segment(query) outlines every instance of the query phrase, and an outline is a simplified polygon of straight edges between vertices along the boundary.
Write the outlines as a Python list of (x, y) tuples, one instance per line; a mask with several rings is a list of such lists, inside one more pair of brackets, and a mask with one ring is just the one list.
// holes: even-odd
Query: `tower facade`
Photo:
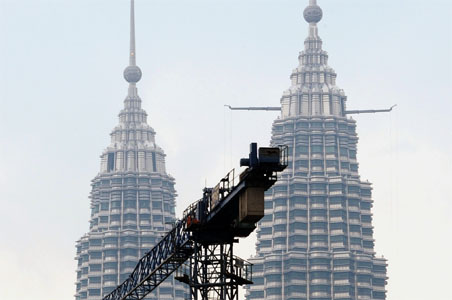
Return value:
[(328, 55), (322, 48), (322, 41), (319, 36), (317, 25), (323, 14), (315, 0), (310, 0), (310, 5), (304, 10), (304, 18), (309, 24), (309, 34), (305, 41), (305, 49), (299, 54), (299, 65), (291, 74), (291, 86), (281, 97), (281, 116), (273, 123), (271, 145), (287, 145), (289, 149), (289, 166), (281, 175), (277, 183), (267, 192), (265, 200), (265, 216), (258, 225), (257, 235), (256, 254), (250, 261), (254, 263), (253, 272), (254, 285), (248, 286), (247, 299), (300, 300), (337, 300), (386, 299), (386, 259), (376, 257), (373, 240), (371, 183), (361, 181), (358, 171), (356, 122), (346, 115), (346, 97), (343, 91), (336, 86), (336, 73), (328, 64)]
[[(134, 0), (131, 0), (131, 33), (129, 66), (124, 70), (124, 77), (129, 84), (128, 94), (124, 102), (124, 107), (119, 114), (119, 123), (111, 132), (111, 143), (101, 155), (100, 173), (92, 180), (90, 230), (76, 244), (77, 251), (76, 258), (78, 262), (76, 288), (76, 299), (86, 299), (99, 300), (127, 278), (135, 267), (139, 259), (157, 243), (166, 232), (172, 228), (172, 224), (175, 220), (175, 202), (176, 192), (174, 188), (175, 180), (166, 172), (164, 151), (155, 143), (155, 132), (147, 123), (147, 114), (141, 107), (141, 100), (137, 92), (136, 84), (141, 78), (141, 70), (136, 64), (134, 17)], [(185, 299), (186, 290), (171, 277), (148, 297), (162, 300)]]

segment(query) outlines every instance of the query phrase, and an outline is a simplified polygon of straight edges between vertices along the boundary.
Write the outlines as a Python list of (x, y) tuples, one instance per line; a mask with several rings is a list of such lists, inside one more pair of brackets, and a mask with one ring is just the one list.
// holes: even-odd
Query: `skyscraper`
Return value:
[[(100, 172), (92, 181), (90, 230), (76, 244), (78, 262), (76, 288), (76, 299), (86, 299), (99, 300), (114, 289), (120, 283), (126, 279), (136, 266), (138, 260), (158, 242), (162, 235), (172, 227), (171, 223), (175, 221), (175, 202), (176, 192), (174, 188), (175, 180), (166, 172), (164, 151), (155, 142), (155, 132), (147, 123), (147, 114), (141, 107), (141, 100), (137, 92), (136, 84), (141, 78), (141, 70), (136, 64), (134, 10), (134, 0), (131, 0), (130, 61), (124, 72), (124, 77), (129, 84), (128, 94), (124, 102), (124, 107), (119, 114), (119, 123), (112, 131), (110, 144), (101, 156)], [(184, 299), (185, 289), (171, 277), (149, 296), (153, 299), (157, 298), (163, 300)]]
[(371, 183), (361, 181), (358, 171), (356, 121), (347, 117), (345, 93), (336, 86), (336, 73), (328, 64), (328, 55), (323, 49), (317, 26), (323, 15), (315, 0), (310, 0), (310, 5), (304, 10), (304, 18), (309, 24), (309, 34), (305, 42), (305, 49), (299, 54), (299, 65), (291, 74), (291, 86), (281, 97), (281, 117), (274, 121), (271, 141), (273, 145), (289, 145), (289, 165), (273, 188), (267, 192), (265, 202), (265, 215), (258, 227), (257, 234), (256, 255), (250, 261), (255, 264), (253, 279), (255, 284), (248, 287), (247, 299), (302, 300), (330, 300), (385, 299), (386, 271), (387, 263), (385, 259), (376, 257), (373, 240)]

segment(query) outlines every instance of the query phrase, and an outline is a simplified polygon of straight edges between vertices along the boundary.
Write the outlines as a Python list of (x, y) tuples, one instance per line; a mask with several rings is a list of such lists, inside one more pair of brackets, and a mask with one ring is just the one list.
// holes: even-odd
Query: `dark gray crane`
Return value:
[(158, 244), (141, 258), (131, 275), (111, 293), (102, 300), (138, 300), (142, 299), (185, 263), (189, 260), (189, 272), (176, 275), (176, 279), (189, 285), (192, 300), (206, 300), (210, 299), (233, 300), (238, 299), (238, 286), (246, 284), (252, 284), (252, 264), (234, 256), (233, 247), (239, 237), (247, 237), (256, 227), (257, 222), (264, 216), (264, 192), (272, 186), (277, 180), (277, 172), (281, 172), (287, 167), (288, 155), (287, 147), (283, 146), (272, 148), (262, 147), (258, 149), (256, 143), (252, 143), (250, 147), (250, 153), (248, 157), (240, 161), (240, 165), (247, 167), (239, 176), (237, 185), (235, 182), (235, 174), (234, 170), (230, 172), (213, 188), (205, 188), (201, 199), (189, 206), (185, 211), (182, 219), (176, 222), (172, 230), (165, 235)]

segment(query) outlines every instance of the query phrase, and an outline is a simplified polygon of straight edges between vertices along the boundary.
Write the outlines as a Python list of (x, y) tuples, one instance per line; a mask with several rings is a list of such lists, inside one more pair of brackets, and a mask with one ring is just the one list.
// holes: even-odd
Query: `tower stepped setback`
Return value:
[(250, 261), (254, 264), (253, 284), (247, 288), (247, 299), (286, 300), (339, 300), (386, 299), (387, 260), (376, 256), (373, 238), (371, 184), (361, 180), (358, 171), (356, 121), (346, 117), (346, 95), (336, 84), (336, 73), (328, 64), (328, 55), (322, 48), (322, 41), (318, 34), (317, 23), (322, 19), (323, 13), (316, 0), (310, 0), (310, 5), (304, 10), (304, 18), (309, 24), (309, 34), (304, 43), (305, 49), (299, 54), (299, 65), (291, 74), (291, 87), (283, 93), (281, 100), (281, 117), (273, 122), (271, 145), (287, 145), (289, 149), (289, 166), (279, 177), (278, 182), (265, 195), (265, 216), (258, 225), (257, 233), (256, 254)]
[[(136, 84), (141, 78), (141, 70), (136, 64), (135, 33), (134, 0), (131, 0), (131, 30), (129, 66), (124, 70), (124, 77), (129, 84), (128, 94), (124, 102), (124, 107), (119, 114), (119, 123), (111, 133), (111, 143), (101, 155), (100, 173), (92, 180), (90, 230), (76, 244), (77, 251), (76, 258), (78, 262), (75, 299), (99, 300), (109, 293), (128, 277), (135, 267), (139, 259), (157, 243), (166, 232), (170, 230), (175, 219), (175, 180), (165, 170), (165, 153), (155, 142), (155, 131), (147, 124), (147, 114), (141, 106), (142, 102), (138, 94)], [(188, 290), (171, 277), (145, 299), (181, 300), (186, 298)]]

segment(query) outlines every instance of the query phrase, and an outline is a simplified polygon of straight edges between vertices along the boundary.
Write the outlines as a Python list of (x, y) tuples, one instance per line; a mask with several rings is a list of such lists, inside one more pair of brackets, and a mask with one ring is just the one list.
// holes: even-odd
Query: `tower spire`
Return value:
[(132, 66), (136, 66), (136, 55), (135, 36), (135, 17), (134, 0), (131, 0), (130, 20), (130, 56), (129, 65)]
[(130, 51), (129, 66), (125, 69), (124, 73), (124, 77), (128, 83), (129, 82), (132, 87), (141, 79), (142, 73), (140, 69), (136, 64), (136, 56), (135, 33), (135, 17), (134, 0), (131, 0), (130, 19)]

